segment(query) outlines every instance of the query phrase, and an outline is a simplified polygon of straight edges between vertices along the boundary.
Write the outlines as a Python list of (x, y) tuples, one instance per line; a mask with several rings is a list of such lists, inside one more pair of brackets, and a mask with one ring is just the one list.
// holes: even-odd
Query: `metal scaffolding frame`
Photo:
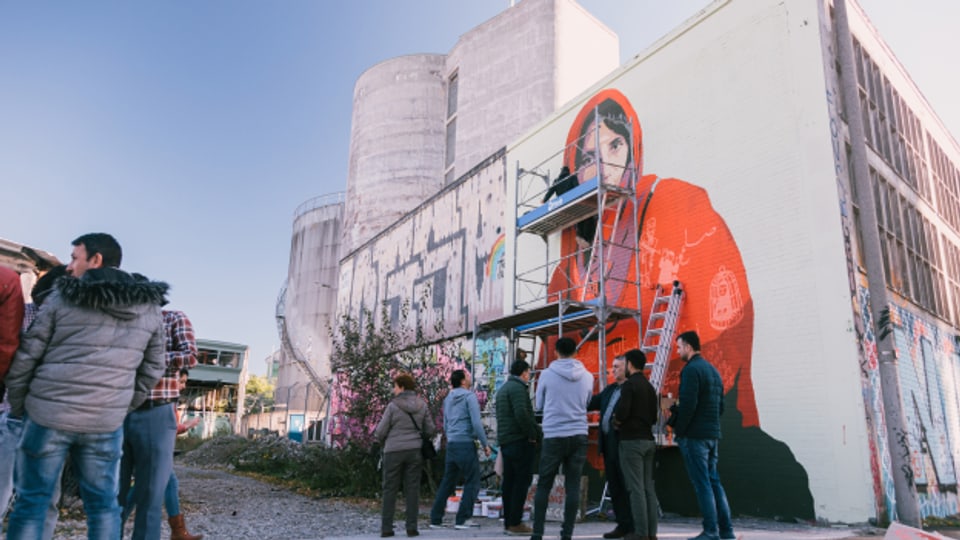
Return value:
[[(518, 161), (516, 173), (516, 204), (514, 210), (513, 260), (514, 292), (510, 315), (484, 323), (483, 327), (499, 329), (508, 333), (514, 358), (517, 340), (533, 338), (541, 340), (576, 330), (582, 331), (578, 348), (595, 336), (600, 340), (597, 377), (601, 388), (607, 383), (606, 335), (608, 323), (630, 318), (637, 322), (638, 344), (641, 325), (639, 282), (612, 275), (614, 255), (632, 261), (634, 279), (639, 280), (638, 196), (636, 190), (640, 174), (635, 160), (625, 166), (605, 162), (601, 159), (600, 122), (618, 122), (626, 127), (632, 141), (634, 127), (628, 119), (603, 117), (595, 108), (592, 148), (587, 147), (586, 140), (579, 138), (532, 168), (524, 168)], [(550, 166), (571, 151), (585, 158), (570, 173), (580, 179), (576, 187), (544, 202), (543, 197), (549, 188)], [(574, 252), (551, 259), (549, 241), (551, 236), (591, 219), (596, 220), (592, 242), (586, 239)], [(519, 269), (518, 247), (524, 235), (540, 237), (544, 245), (544, 262), (531, 268)], [(619, 290), (632, 284), (637, 296), (626, 305), (617, 305)], [(619, 242), (613, 237), (622, 219), (628, 219), (627, 231), (634, 231)], [(567, 275), (563, 269), (582, 262), (585, 277)], [(551, 281), (557, 272), (562, 272), (560, 280), (566, 285), (560, 290), (550, 290)], [(609, 175), (620, 179), (615, 185), (604, 180)], [(620, 169), (618, 175), (611, 168)]]

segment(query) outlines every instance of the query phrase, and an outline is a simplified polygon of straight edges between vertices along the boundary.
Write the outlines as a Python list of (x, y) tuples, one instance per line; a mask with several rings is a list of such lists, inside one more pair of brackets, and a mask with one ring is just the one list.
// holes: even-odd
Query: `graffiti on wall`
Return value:
[(410, 318), (432, 338), (442, 338), (471, 332), (476, 321), (501, 316), (503, 307), (504, 233), (503, 229), (506, 191), (505, 156), (502, 150), (486, 160), (455, 183), (424, 203), (388, 229), (382, 232), (342, 261), (338, 295), (339, 314), (359, 315), (364, 307), (379, 318), (381, 306), (385, 306), (388, 321), (396, 322), (405, 303), (409, 304), (416, 314)]
[[(894, 486), (880, 382), (877, 346), (869, 306), (869, 295), (865, 287), (860, 285), (853, 230), (852, 202), (849, 189), (845, 154), (841, 150), (845, 144), (841, 131), (842, 120), (840, 116), (841, 100), (835, 87), (836, 81), (834, 73), (828, 73), (828, 82), (825, 94), (828, 113), (835, 178), (837, 189), (850, 295), (852, 303), (852, 321), (858, 347), (858, 357), (861, 379), (861, 390), (865, 407), (865, 417), (870, 457), (870, 467), (876, 514), (891, 521), (895, 519)], [(827, 45), (827, 54), (833, 56), (832, 45)]]
[(922, 516), (945, 516), (957, 514), (958, 508), (956, 465), (960, 443), (960, 418), (958, 414), (958, 352), (952, 334), (942, 330), (924, 317), (903, 306), (891, 306), (891, 318), (893, 323), (904, 415), (908, 430), (912, 464), (920, 501)]

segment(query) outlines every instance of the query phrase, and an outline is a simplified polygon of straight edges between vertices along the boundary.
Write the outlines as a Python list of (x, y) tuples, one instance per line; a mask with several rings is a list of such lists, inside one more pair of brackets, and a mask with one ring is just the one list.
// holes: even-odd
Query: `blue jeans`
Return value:
[[(0, 522), (6, 515), (13, 492), (14, 471), (16, 451), (22, 434), (24, 421), (22, 418), (10, 417), (6, 412), (0, 415), (0, 460)], [(58, 504), (61, 493), (61, 484), (58, 480), (55, 485), (55, 489), (47, 509), (44, 527), (43, 540), (51, 540), (59, 517)]]
[(503, 467), (502, 486), (502, 497), (504, 521), (504, 528), (520, 525), (522, 521), (523, 509), (532, 479), (532, 472), (536, 449), (535, 444), (525, 440), (521, 440), (501, 445)]
[(5, 516), (13, 491), (13, 481), (16, 450), (21, 437), (23, 426), (23, 419), (10, 417), (4, 412), (0, 417), (0, 522)]
[(691, 482), (695, 490), (700, 510), (703, 516), (703, 531), (712, 538), (733, 538), (733, 531), (730, 510), (725, 492), (721, 484), (717, 468), (718, 458), (718, 439), (679, 438), (677, 442)]
[[(179, 483), (174, 471), (171, 474), (164, 493), (164, 498), (163, 502), (167, 512), (168, 517), (174, 517), (180, 514), (179, 499), (178, 495)], [(134, 499), (134, 490), (128, 490), (126, 501), (123, 508), (122, 519), (124, 523), (129, 515), (136, 507)]]
[[(173, 403), (157, 407), (129, 412), (124, 421), (124, 439), (120, 481), (119, 500), (125, 504), (123, 514), (124, 522), (134, 506), (136, 510), (132, 540), (160, 540), (164, 494), (173, 469), (173, 456), (176, 433), (176, 421)], [(127, 503), (132, 488), (132, 505)], [(131, 489), (131, 476), (135, 480)]]
[(561, 465), (563, 466), (565, 495), (564, 516), (561, 528), (561, 538), (571, 537), (580, 504), (580, 489), (582, 469), (586, 459), (588, 440), (586, 434), (567, 437), (547, 438), (543, 440), (538, 481), (534, 502), (534, 517), (532, 538), (543, 538), (547, 506), (549, 501), (549, 495)]
[(123, 436), (122, 427), (110, 433), (78, 433), (44, 427), (28, 419), (24, 425), (22, 438), (17, 452), (15, 486), (17, 498), (8, 526), (8, 539), (43, 539), (46, 512), (60, 478), (64, 462), (69, 452), (80, 481), (80, 492), (87, 518), (89, 539), (114, 540), (120, 536), (119, 506), (117, 502), (117, 482)]
[(445, 471), (430, 514), (430, 523), (435, 524), (441, 524), (444, 515), (447, 498), (453, 493), (461, 475), (464, 479), (463, 493), (455, 520), (455, 524), (462, 524), (472, 516), (474, 502), (479, 490), (480, 479), (479, 461), (475, 442), (448, 442), (445, 461)]

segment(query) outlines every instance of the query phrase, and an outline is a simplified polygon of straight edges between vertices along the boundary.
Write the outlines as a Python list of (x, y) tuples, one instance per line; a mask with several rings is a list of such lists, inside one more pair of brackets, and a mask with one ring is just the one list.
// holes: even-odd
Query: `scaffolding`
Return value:
[[(623, 319), (635, 319), (640, 343), (639, 227), (637, 214), (639, 169), (635, 159), (624, 163), (604, 160), (601, 148), (601, 124), (618, 123), (632, 141), (634, 127), (625, 117), (605, 117), (595, 108), (592, 129), (543, 161), (529, 168), (517, 162), (513, 244), (514, 292), (510, 315), (482, 324), (487, 328), (500, 329), (508, 334), (513, 359), (518, 347), (534, 352), (547, 338), (579, 332), (578, 350), (590, 339), (599, 338), (597, 378), (602, 389), (606, 382), (608, 363), (606, 356), (607, 325)], [(519, 246), (529, 236), (542, 240), (544, 261), (525, 268), (519, 259)], [(571, 228), (576, 232), (576, 248), (569, 252), (551, 256), (550, 238), (571, 234)], [(551, 170), (560, 160), (568, 167), (572, 182), (562, 175), (550, 186)], [(539, 361), (530, 363), (537, 369), (546, 366)], [(555, 198), (551, 198), (557, 187), (562, 188)]]

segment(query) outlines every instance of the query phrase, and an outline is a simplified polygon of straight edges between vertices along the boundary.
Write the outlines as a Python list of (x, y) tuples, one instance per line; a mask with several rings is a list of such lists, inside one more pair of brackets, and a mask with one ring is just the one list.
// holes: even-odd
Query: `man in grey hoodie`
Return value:
[(443, 407), (444, 423), (447, 444), (444, 475), (438, 490), (430, 515), (430, 528), (441, 528), (447, 498), (454, 492), (455, 486), (462, 475), (464, 479), (463, 493), (455, 520), (455, 529), (466, 529), (474, 524), (469, 518), (473, 515), (474, 501), (479, 491), (480, 479), (479, 461), (475, 441), (479, 441), (487, 457), (491, 452), (480, 417), (480, 409), (476, 395), (470, 389), (472, 381), (469, 373), (462, 370), (455, 370), (450, 378), (452, 389), (445, 398)]
[(534, 503), (534, 518), (532, 540), (542, 540), (549, 495), (561, 465), (563, 466), (565, 494), (564, 515), (561, 530), (561, 539), (566, 540), (572, 538), (574, 525), (580, 505), (580, 488), (582, 468), (585, 462), (588, 442), (587, 406), (593, 394), (594, 379), (579, 360), (572, 357), (576, 350), (576, 344), (571, 338), (560, 337), (554, 347), (558, 357), (540, 374), (535, 394), (535, 408), (543, 413), (543, 443), (537, 487)]
[(76, 238), (67, 277), (60, 278), (21, 342), (6, 379), (12, 417), (27, 415), (17, 453), (15, 484), (17, 495), (7, 532), (9, 539), (41, 538), (47, 508), (68, 452), (81, 478), (81, 493), (87, 517), (89, 539), (115, 539), (120, 537), (120, 510), (117, 499), (118, 475), (123, 433), (122, 424), (128, 411), (142, 404), (166, 367), (161, 309), (168, 285), (120, 271), (121, 249), (113, 236), (95, 232)]

